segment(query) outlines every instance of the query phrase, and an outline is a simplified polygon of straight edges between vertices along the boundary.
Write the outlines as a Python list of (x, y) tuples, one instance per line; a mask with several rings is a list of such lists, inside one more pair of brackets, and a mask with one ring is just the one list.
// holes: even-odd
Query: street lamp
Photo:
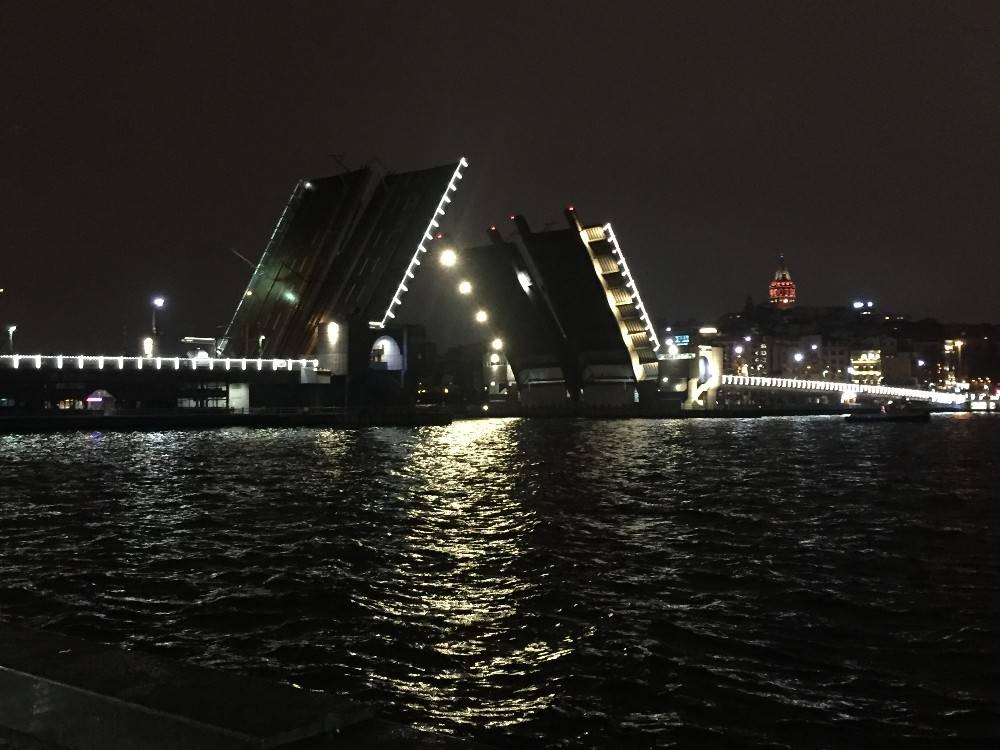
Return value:
[(157, 325), (157, 311), (165, 306), (165, 299), (161, 296), (157, 296), (152, 299), (152, 304), (153, 308), (152, 313), (152, 331), (154, 338), (158, 335)]
[[(152, 333), (151, 337), (152, 343), (150, 350), (151, 353), (146, 356), (160, 355), (159, 338), (159, 332), (157, 322), (157, 312), (165, 306), (165, 298), (161, 296), (156, 296), (151, 300), (152, 310)], [(143, 341), (144, 352), (145, 354), (145, 341)]]
[(9, 342), (9, 352), (12, 356), (14, 353), (14, 342), (13, 344), (14, 334), (17, 329), (17, 325), (9, 325), (7, 329), (8, 336)]

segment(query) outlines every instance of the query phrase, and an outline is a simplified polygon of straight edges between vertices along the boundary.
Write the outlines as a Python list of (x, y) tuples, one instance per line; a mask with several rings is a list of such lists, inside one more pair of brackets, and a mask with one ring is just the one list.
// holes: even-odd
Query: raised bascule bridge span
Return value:
[[(615, 228), (610, 222), (583, 223), (572, 205), (563, 211), (565, 225), (534, 231), (524, 216), (514, 214), (503, 230), (490, 226), (482, 246), (455, 245), (453, 208), (469, 163), (464, 157), (450, 164), (395, 174), (374, 165), (336, 175), (297, 180), (215, 350), (188, 357), (162, 356), (157, 342), (144, 356), (16, 354), (0, 358), (0, 403), (57, 405), (94, 399), (139, 408), (149, 406), (379, 406), (412, 404), (426, 383), (450, 384), (468, 402), (517, 410), (616, 409), (654, 414), (686, 409), (713, 409), (721, 389), (782, 394), (816, 394), (834, 398), (907, 399), (945, 406), (961, 403), (965, 396), (916, 389), (822, 381), (723, 374), (721, 348), (705, 345), (683, 353), (660, 343)], [(438, 357), (423, 328), (435, 316), (464, 317), (475, 339), (459, 358)], [(422, 304), (402, 304), (417, 283), (430, 293)]]
[[(722, 375), (721, 349), (705, 345), (682, 354), (661, 345), (612, 222), (584, 224), (572, 205), (563, 211), (564, 225), (535, 231), (524, 216), (514, 213), (505, 227), (489, 226), (486, 245), (457, 247), (450, 238), (451, 207), (469, 163), (464, 157), (456, 163), (395, 176), (366, 168), (342, 175), (298, 181), (237, 308), (222, 348), (226, 357), (282, 357), (292, 349), (346, 380), (391, 383), (399, 393), (419, 391), (428, 380), (444, 380), (491, 405), (515, 405), (519, 408), (608, 407), (654, 411), (715, 408), (720, 387), (774, 394), (822, 394), (839, 406), (844, 397), (897, 398), (952, 405), (963, 399), (952, 394), (910, 389), (779, 378)], [(446, 317), (466, 317), (482, 344), (478, 364), (467, 356), (448, 373), (436, 372), (421, 358), (422, 324), (442, 311)], [(432, 287), (431, 303), (403, 305), (404, 296), (414, 286)], [(357, 394), (360, 398), (386, 398), (389, 392), (382, 388), (379, 395)]]
[[(218, 347), (219, 357), (253, 360), (292, 357), (318, 361), (344, 393), (338, 402), (410, 399), (425, 381), (437, 378), (422, 327), (435, 316), (464, 316), (482, 345), (478, 373), (443, 373), (443, 377), (467, 380), (462, 391), (473, 398), (545, 407), (578, 404), (613, 406), (656, 401), (659, 342), (612, 224), (582, 225), (572, 207), (564, 210), (565, 227), (534, 232), (524, 217), (515, 215), (504, 233), (492, 226), (486, 233), (489, 243), (478, 248), (455, 245), (451, 210), (469, 162), (463, 158), (454, 163), (415, 172), (392, 174), (369, 167), (330, 177), (303, 179), (296, 183)], [(405, 295), (416, 285), (436, 286), (425, 305), (404, 304)], [(466, 371), (478, 369), (466, 359), (461, 365)]]

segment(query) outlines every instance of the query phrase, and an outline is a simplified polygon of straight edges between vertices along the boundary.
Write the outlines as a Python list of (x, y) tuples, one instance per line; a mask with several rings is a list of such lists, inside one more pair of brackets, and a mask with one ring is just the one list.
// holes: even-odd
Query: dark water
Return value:
[(1000, 735), (1000, 417), (936, 416), (930, 424), (849, 425), (836, 418), (656, 421), (477, 421), (439, 428), (348, 431), (261, 430), (0, 437), (0, 617), (369, 700), (388, 717), (506, 747), (997, 747)]

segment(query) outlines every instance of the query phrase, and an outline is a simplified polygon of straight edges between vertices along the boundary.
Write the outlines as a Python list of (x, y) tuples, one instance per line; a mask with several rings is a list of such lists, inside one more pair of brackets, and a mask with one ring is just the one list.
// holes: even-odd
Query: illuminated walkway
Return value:
[(755, 390), (827, 393), (838, 392), (844, 394), (883, 396), (893, 398), (926, 401), (934, 403), (951, 405), (963, 403), (967, 400), (964, 394), (949, 393), (917, 389), (875, 385), (867, 385), (839, 382), (760, 376), (721, 375), (720, 386)]
[(114, 369), (118, 370), (167, 369), (175, 371), (182, 370), (199, 370), (232, 369), (260, 371), (299, 370), (315, 370), (320, 363), (314, 359), (177, 357), (147, 357), (104, 355), (30, 355), (17, 354), (0, 356), (0, 369), (66, 369), (93, 370)]

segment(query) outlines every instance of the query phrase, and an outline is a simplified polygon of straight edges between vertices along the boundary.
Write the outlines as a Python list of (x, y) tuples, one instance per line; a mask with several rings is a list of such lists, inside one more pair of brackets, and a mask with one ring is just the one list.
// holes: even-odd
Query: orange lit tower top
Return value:
[(780, 310), (788, 309), (796, 304), (796, 287), (785, 265), (784, 255), (780, 255), (779, 266), (769, 286), (769, 302)]

